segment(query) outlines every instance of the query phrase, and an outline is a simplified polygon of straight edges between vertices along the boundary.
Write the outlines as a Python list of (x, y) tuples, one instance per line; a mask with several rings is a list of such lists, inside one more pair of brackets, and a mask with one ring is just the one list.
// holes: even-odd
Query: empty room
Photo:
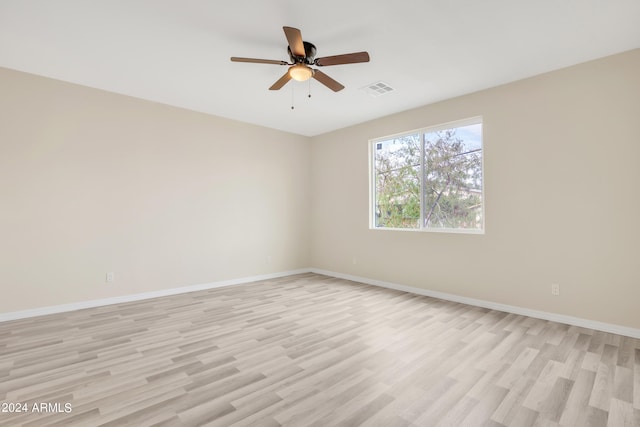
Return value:
[(0, 1), (0, 426), (465, 426), (640, 426), (640, 3), (633, 0), (507, 2), (503, 1), (311, 2), (287, 0), (247, 1)]

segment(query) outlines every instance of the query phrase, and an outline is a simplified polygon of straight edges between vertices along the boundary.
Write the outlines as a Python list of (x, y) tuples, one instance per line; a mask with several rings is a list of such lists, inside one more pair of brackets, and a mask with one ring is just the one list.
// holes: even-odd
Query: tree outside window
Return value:
[(373, 142), (374, 188), (374, 228), (427, 229), (481, 231), (483, 227), (482, 137), (482, 123), (478, 120), (471, 123), (443, 128), (427, 129), (419, 132)]

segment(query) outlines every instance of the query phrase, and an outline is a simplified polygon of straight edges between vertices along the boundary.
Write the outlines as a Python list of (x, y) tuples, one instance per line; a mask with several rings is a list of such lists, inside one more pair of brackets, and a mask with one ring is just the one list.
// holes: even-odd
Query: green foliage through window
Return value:
[(374, 225), (378, 228), (444, 229), (483, 230), (482, 141), (482, 125), (480, 120), (455, 127), (441, 128), (373, 142), (374, 186)]

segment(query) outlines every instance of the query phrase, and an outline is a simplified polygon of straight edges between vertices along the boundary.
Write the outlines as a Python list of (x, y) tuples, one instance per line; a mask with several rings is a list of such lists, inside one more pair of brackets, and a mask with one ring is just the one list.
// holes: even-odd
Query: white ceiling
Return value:
[[(0, 0), (0, 66), (300, 134), (311, 136), (408, 109), (593, 59), (640, 47), (640, 0), (544, 0), (530, 1), (506, 0), (325, 0), (321, 2), (305, 0), (103, 0)], [(368, 50), (372, 60), (368, 63), (325, 67), (321, 70), (347, 87), (337, 94), (311, 80), (311, 99), (307, 98), (309, 83), (292, 81), (279, 91), (267, 90), (286, 70), (284, 66), (259, 64), (231, 63), (230, 56), (288, 60), (285, 37), (281, 27), (286, 25), (301, 29), (304, 40), (316, 44), (319, 57)], [(376, 99), (358, 89), (382, 79), (396, 90)], [(295, 109), (290, 109), (293, 96)]]

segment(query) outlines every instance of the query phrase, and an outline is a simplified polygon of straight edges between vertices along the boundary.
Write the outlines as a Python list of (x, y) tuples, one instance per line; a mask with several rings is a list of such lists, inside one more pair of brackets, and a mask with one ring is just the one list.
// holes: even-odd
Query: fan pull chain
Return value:
[(308, 91), (308, 98), (311, 98), (311, 79), (309, 79), (308, 82), (309, 82)]
[(291, 85), (291, 110), (294, 110), (294, 86), (296, 85)]

